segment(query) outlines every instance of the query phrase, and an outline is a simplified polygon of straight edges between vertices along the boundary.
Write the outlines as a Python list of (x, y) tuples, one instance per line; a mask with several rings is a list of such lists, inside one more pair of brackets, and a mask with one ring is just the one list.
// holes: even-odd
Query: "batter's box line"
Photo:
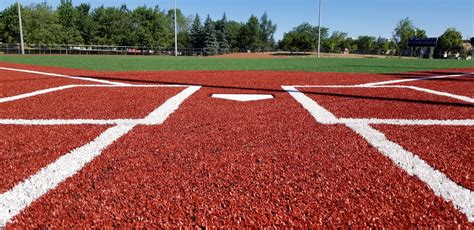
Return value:
[(164, 84), (160, 85), (89, 85), (77, 84), (73, 84), (71, 85), (67, 85), (40, 90), (28, 93), (2, 98), (0, 98), (0, 103), (4, 103), (23, 99), (31, 97), (33, 97), (45, 94), (64, 90), (69, 89), (81, 87), (98, 88), (176, 88), (194, 86), (199, 86), (197, 85), (179, 85), (175, 84), (165, 85)]
[[(363, 119), (357, 119), (339, 118), (297, 89), (293, 86), (281, 86), (286, 91), (311, 114), (316, 121), (324, 125), (341, 124), (345, 125), (361, 136), (372, 146), (406, 172), (409, 176), (415, 176), (428, 185), (435, 194), (450, 202), (461, 212), (465, 214), (470, 222), (474, 222), (474, 192), (456, 183), (440, 171), (434, 168), (418, 156), (402, 147), (398, 144), (389, 140), (383, 133), (371, 127), (371, 124), (390, 122), (396, 124), (403, 125), (408, 122), (417, 123), (423, 123), (426, 125), (434, 120), (426, 120), (417, 122), (406, 120)], [(472, 125), (472, 120), (458, 120), (456, 121), (444, 121), (444, 122), (463, 125), (468, 124)]]
[[(114, 120), (119, 121), (132, 122), (130, 123), (122, 123), (114, 125), (106, 130), (91, 142), (69, 152), (62, 156), (52, 163), (43, 168), (25, 180), (17, 184), (12, 188), (4, 193), (0, 194), (0, 229), (3, 229), (12, 219), (37, 200), (49, 191), (54, 189), (65, 180), (73, 176), (102, 153), (107, 148), (122, 137), (134, 129), (139, 123), (132, 123), (133, 120)], [(164, 123), (184, 102), (201, 88), (200, 86), (189, 86), (178, 94), (172, 97), (152, 112), (145, 117), (142, 121), (160, 125)]]

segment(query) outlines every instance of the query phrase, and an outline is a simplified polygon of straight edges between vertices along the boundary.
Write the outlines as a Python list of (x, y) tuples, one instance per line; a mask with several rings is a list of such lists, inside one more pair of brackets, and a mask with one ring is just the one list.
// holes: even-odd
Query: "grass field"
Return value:
[(9, 56), (0, 56), (0, 62), (10, 62), (14, 63), (71, 68), (106, 71), (139, 71), (143, 70), (148, 71), (173, 70), (265, 70), (288, 71), (325, 72), (343, 72), (366, 73), (395, 73), (413, 71), (430, 70), (454, 68), (470, 68), (474, 67), (474, 61), (442, 60), (399, 59), (395, 58), (387, 59), (357, 59), (325, 58), (318, 60), (314, 58), (292, 58), (270, 59), (229, 59), (194, 57), (164, 57), (122, 56)]

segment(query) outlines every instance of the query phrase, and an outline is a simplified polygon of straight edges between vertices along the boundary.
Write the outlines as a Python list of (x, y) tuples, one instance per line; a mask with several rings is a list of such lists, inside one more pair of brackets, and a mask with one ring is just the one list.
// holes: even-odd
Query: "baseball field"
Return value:
[(109, 226), (115, 228), (160, 228), (176, 226), (209, 227), (253, 226), (288, 227), (327, 226), (354, 227), (386, 226), (415, 227), (437, 226), (474, 228), (474, 62), (453, 60), (310, 58), (243, 58), (92, 56), (20, 56), (0, 55), (0, 229), (33, 228), (89, 228)]

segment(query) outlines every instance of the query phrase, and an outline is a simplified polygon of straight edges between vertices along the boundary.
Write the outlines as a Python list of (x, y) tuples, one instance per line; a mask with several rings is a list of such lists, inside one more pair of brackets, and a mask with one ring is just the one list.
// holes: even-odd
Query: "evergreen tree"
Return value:
[(203, 33), (204, 35), (204, 53), (207, 55), (214, 55), (218, 54), (219, 48), (219, 44), (217, 40), (217, 37), (214, 23), (210, 17), (209, 15), (208, 15), (204, 25)]
[(200, 18), (198, 14), (196, 14), (196, 15), (190, 30), (189, 35), (190, 45), (191, 43), (192, 48), (198, 48), (196, 49), (204, 48), (203, 33), (203, 26), (202, 26)]
[(226, 28), (227, 20), (226, 15), (224, 12), (223, 18), (215, 23), (216, 34), (217, 40), (219, 44), (220, 51), (223, 53), (228, 53), (230, 48), (230, 45), (228, 41), (228, 37), (227, 26)]

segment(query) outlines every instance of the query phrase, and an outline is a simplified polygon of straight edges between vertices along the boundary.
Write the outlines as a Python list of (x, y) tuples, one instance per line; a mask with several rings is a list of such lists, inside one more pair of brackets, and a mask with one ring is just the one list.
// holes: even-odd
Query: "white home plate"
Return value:
[(257, 94), (214, 94), (210, 97), (216, 98), (230, 100), (245, 102), (252, 101), (265, 100), (274, 98), (273, 95)]

